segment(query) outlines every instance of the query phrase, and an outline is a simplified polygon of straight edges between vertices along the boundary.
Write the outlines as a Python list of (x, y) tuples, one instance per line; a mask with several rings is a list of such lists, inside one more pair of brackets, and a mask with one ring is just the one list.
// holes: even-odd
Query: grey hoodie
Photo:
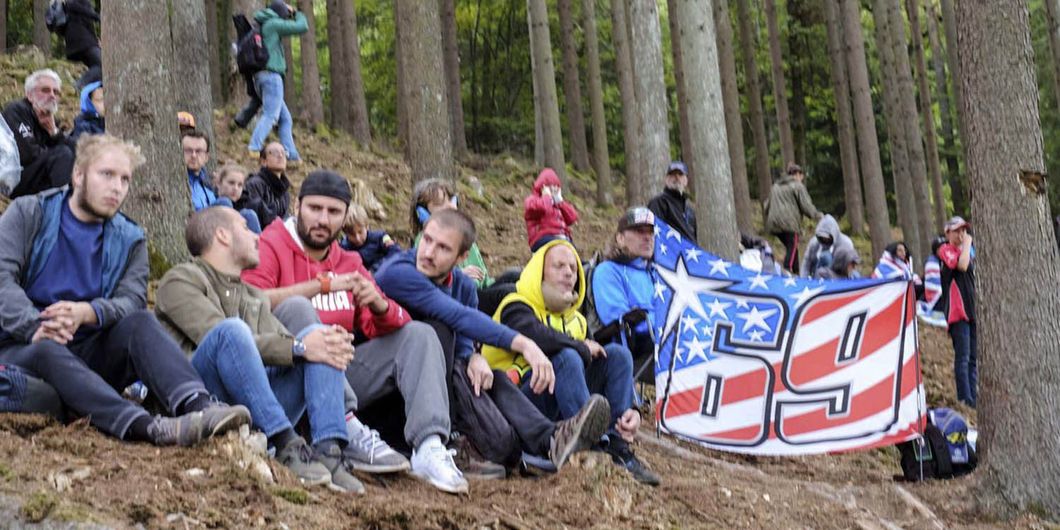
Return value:
[(806, 249), (801, 269), (801, 275), (805, 277), (815, 273), (818, 267), (818, 253), (823, 250), (831, 250), (834, 257), (839, 248), (846, 248), (856, 254), (852, 241), (849, 237), (841, 233), (836, 219), (829, 214), (824, 216), (819, 222), (815, 232), (815, 236), (831, 236), (833, 242), (830, 247), (823, 247), (816, 237), (811, 239)]

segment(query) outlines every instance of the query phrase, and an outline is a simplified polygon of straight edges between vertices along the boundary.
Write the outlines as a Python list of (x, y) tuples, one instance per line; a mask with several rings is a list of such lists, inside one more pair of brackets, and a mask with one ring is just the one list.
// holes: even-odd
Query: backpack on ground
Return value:
[(969, 440), (967, 423), (959, 413), (947, 408), (938, 408), (928, 411), (928, 423), (922, 438), (897, 445), (901, 455), (901, 463), (904, 479), (911, 481), (919, 481), (932, 478), (947, 479), (970, 473), (977, 465), (978, 461), (974, 446)]
[(260, 26), (252, 22), (243, 14), (233, 15), (233, 22), (235, 26), (237, 35), (236, 56), (237, 68), (242, 75), (252, 75), (266, 68), (269, 60), (269, 53), (264, 44), (260, 30)]
[(52, 32), (59, 32), (63, 30), (67, 24), (67, 15), (65, 9), (65, 0), (52, 0), (46, 10), (44, 18), (47, 29)]

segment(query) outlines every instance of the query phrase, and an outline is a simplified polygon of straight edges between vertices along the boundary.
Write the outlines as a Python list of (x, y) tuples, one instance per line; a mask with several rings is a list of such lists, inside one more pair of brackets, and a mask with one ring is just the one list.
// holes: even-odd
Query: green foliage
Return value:
[(277, 487), (272, 489), (272, 494), (293, 504), (304, 505), (309, 503), (309, 494), (304, 489), (296, 488), (289, 488)]
[(20, 508), (20, 514), (27, 522), (37, 523), (43, 521), (52, 511), (58, 503), (57, 499), (46, 491), (41, 490), (34, 493), (24, 502)]

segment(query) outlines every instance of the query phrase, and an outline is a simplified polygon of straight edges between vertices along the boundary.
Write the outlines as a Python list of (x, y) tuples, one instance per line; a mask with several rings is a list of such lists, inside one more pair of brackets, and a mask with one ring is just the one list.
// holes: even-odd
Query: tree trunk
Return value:
[(678, 27), (677, 18), (673, 14), (678, 12), (677, 0), (667, 0), (668, 18), (670, 29), (672, 60), (672, 67), (675, 83), (677, 102), (677, 109), (680, 144), (676, 150), (679, 154), (678, 158), (684, 159), (689, 172), (689, 189), (694, 195), (694, 187), (696, 183), (695, 172), (692, 161), (686, 158), (686, 154), (691, 145), (690, 134), (690, 127), (687, 110), (688, 106), (686, 87), (684, 80), (684, 62), (682, 58), (682, 45), (680, 41), (680, 32)]
[(646, 173), (639, 136), (640, 126), (640, 117), (637, 107), (637, 101), (634, 87), (631, 51), (625, 4), (624, 0), (612, 0), (611, 5), (612, 29), (612, 39), (615, 52), (615, 61), (621, 100), (621, 109), (623, 121), (623, 132), (626, 186), (626, 205), (636, 204), (633, 198), (640, 195), (634, 191), (638, 183)]
[(1050, 63), (1052, 72), (1054, 96), (1058, 108), (1060, 108), (1060, 0), (1044, 0), (1047, 19), (1047, 29), (1049, 46), (1051, 54), (1051, 58)]
[(657, 5), (655, 0), (629, 0), (628, 20), (632, 42), (638, 43), (631, 49), (634, 77), (634, 84), (641, 119), (639, 140), (644, 147), (644, 165), (646, 172), (643, 176), (643, 185), (636, 188), (639, 194), (634, 204), (646, 204), (649, 199), (662, 191), (663, 177), (670, 160), (668, 104), (665, 83), (661, 35)]
[(281, 41), (286, 63), (288, 67), (286, 74), (283, 78), (284, 84), (284, 97), (285, 103), (293, 116), (297, 116), (300, 112), (298, 101), (297, 88), (295, 82), (294, 60), (292, 44), (290, 38), (283, 38)]
[(218, 58), (220, 94), (222, 98), (214, 100), (216, 104), (227, 104), (233, 99), (232, 94), (233, 85), (236, 83), (233, 77), (235, 67), (231, 43), (235, 41), (234, 32), (234, 26), (232, 22), (232, 0), (220, 0), (217, 4), (218, 29), (214, 52)]
[[(957, 31), (953, 4), (953, 0), (940, 0), (945, 36), (947, 61), (953, 86), (958, 141), (961, 147), (958, 153), (962, 159), (967, 160), (966, 142), (964, 140), (966, 133), (963, 112), (963, 90), (960, 84), (961, 74), (960, 65), (958, 61)], [(956, 212), (969, 212), (969, 196), (966, 188), (967, 180), (965, 174), (959, 174), (954, 180), (959, 184), (953, 188), (952, 198)]]
[[(790, 117), (795, 159), (804, 162), (810, 160), (807, 156), (807, 117), (806, 90), (812, 87), (812, 80), (816, 75), (812, 61), (798, 58), (810, 58), (814, 52), (808, 45), (806, 35), (810, 34), (818, 23), (813, 12), (820, 0), (786, 0), (787, 21), (787, 52), (789, 57), (787, 77), (790, 81), (791, 98), (789, 100)], [(816, 5), (810, 7), (811, 2)]]
[(408, 104), (406, 97), (405, 87), (408, 82), (406, 72), (405, 55), (403, 51), (403, 28), (397, 22), (398, 0), (394, 0), (394, 9), (395, 58), (396, 74), (395, 79), (397, 88), (395, 100), (398, 141), (406, 157), (409, 158), (409, 135)]
[(1021, 0), (960, 1), (956, 14), (963, 103), (964, 127), (972, 212), (980, 249), (993, 249), (976, 257), (979, 343), (981, 393), (977, 402), (980, 424), (978, 497), (988, 510), (1006, 517), (1022, 510), (1054, 515), (1060, 512), (1060, 425), (1055, 412), (1056, 395), (1060, 394), (1060, 322), (1051, 316), (1060, 313), (1060, 274), (1046, 185), (1035, 70), (1027, 4)]
[(917, 210), (913, 193), (908, 138), (903, 130), (904, 122), (902, 111), (902, 100), (899, 87), (897, 61), (895, 55), (894, 31), (891, 27), (891, 19), (888, 12), (888, 0), (874, 0), (873, 16), (876, 23), (875, 32), (876, 46), (879, 57), (884, 103), (883, 107), (888, 139), (895, 193), (895, 201), (898, 220), (903, 232), (903, 238), (919, 255), (921, 248)]
[(6, 43), (7, 29), (7, 19), (8, 11), (7, 0), (0, 0), (0, 54), (6, 53), (7, 47)]
[(545, 0), (527, 0), (530, 30), (533, 34), (533, 47), (531, 51), (534, 55), (533, 74), (536, 78), (538, 91), (535, 95), (535, 104), (541, 113), (542, 135), (545, 166), (553, 168), (565, 184), (566, 180), (564, 154), (555, 81), (555, 72), (550, 38), (548, 16)]
[(316, 22), (314, 14), (314, 0), (298, 0), (298, 9), (306, 15), (308, 27), (308, 31), (300, 36), (301, 59), (302, 73), (301, 114), (300, 118), (310, 130), (314, 130), (324, 120), (320, 73), (319, 68), (315, 28)]
[(951, 187), (951, 197), (956, 215), (968, 215), (966, 211), (956, 209), (958, 196), (964, 196), (963, 187), (961, 183), (959, 162), (955, 143), (949, 94), (947, 82), (944, 53), (939, 39), (936, 14), (933, 7), (933, 2), (927, 2), (925, 6), (932, 61), (932, 66), (935, 75), (943, 144), (943, 155), (946, 161), (947, 173), (947, 179)]
[(348, 108), (350, 131), (356, 141), (362, 146), (367, 146), (371, 144), (371, 138), (370, 127), (361, 67), (361, 58), (356, 14), (354, 0), (341, 0), (341, 4), (343, 39), (344, 50), (343, 55), (348, 64), (344, 70), (347, 75), (346, 85), (350, 99), (343, 104)]
[[(211, 145), (217, 145), (213, 124), (213, 101), (211, 95), (210, 68), (202, 68), (201, 58), (210, 55), (206, 25), (205, 7), (203, 2), (174, 0), (171, 4), (171, 27), (172, 43), (179, 43), (179, 47), (172, 49), (173, 98), (178, 109), (189, 112), (195, 117), (197, 129), (205, 133), (210, 140)], [(108, 78), (113, 73), (108, 71)]]
[(442, 36), (444, 49), (445, 69), (450, 120), (450, 134), (453, 145), (454, 156), (458, 159), (466, 158), (468, 151), (466, 138), (461, 83), (461, 73), (455, 7), (455, 0), (440, 0)]
[(848, 71), (858, 145), (859, 157), (873, 256), (880, 256), (890, 241), (890, 224), (875, 121), (861, 21), (861, 9), (859, 0), (839, 0), (843, 28)]
[(748, 0), (736, 0), (741, 45), (743, 58), (745, 83), (748, 101), (749, 115), (755, 147), (755, 171), (757, 182), (758, 201), (764, 201), (769, 198), (772, 182), (768, 144), (765, 126), (761, 92), (755, 55), (757, 50), (755, 34), (752, 29), (748, 5)]
[(148, 237), (150, 251), (164, 259), (167, 265), (176, 265), (188, 259), (184, 235), (184, 225), (191, 208), (188, 186), (179, 147), (172, 73), (173, 51), (167, 3), (154, 0), (103, 0), (101, 8), (102, 19), (101, 32), (122, 45), (103, 47), (104, 70), (107, 74), (105, 95), (107, 111), (107, 132), (139, 145), (147, 162), (136, 174), (123, 210), (143, 227)]
[(32, 0), (33, 10), (33, 44), (43, 52), (44, 56), (50, 58), (52, 50), (52, 44), (51, 35), (45, 23), (45, 17), (49, 4), (49, 0)]
[(684, 80), (688, 97), (691, 143), (684, 159), (694, 161), (694, 178), (699, 179), (695, 204), (697, 217), (706, 229), (698, 231), (700, 247), (732, 262), (737, 259), (740, 239), (736, 222), (725, 118), (712, 7), (711, 0), (684, 0), (677, 3), (677, 11), (670, 14), (677, 19), (685, 71)]
[(725, 125), (730, 163), (733, 194), (733, 204), (735, 209), (737, 225), (742, 233), (755, 233), (752, 221), (752, 209), (749, 189), (741, 113), (734, 53), (733, 34), (728, 4), (728, 0), (713, 0), (712, 7), (714, 24), (717, 35), (717, 50), (725, 117)]
[(923, 233), (924, 238), (929, 241), (932, 234), (936, 233), (941, 230), (946, 219), (946, 210), (935, 126), (935, 120), (927, 70), (924, 46), (919, 19), (919, 0), (906, 0), (906, 6), (908, 14), (913, 47), (918, 85), (919, 98), (926, 150), (925, 154), (932, 187), (932, 197), (934, 217), (933, 231)]
[(609, 160), (606, 117), (603, 100), (603, 87), (601, 78), (598, 39), (596, 25), (595, 0), (582, 0), (582, 16), (588, 71), (588, 86), (592, 120), (593, 165), (596, 175), (596, 203), (600, 206), (613, 205), (611, 174)]
[(781, 166), (796, 161), (786, 89), (786, 82), (776, 10), (776, 0), (763, 0), (764, 9), (767, 21), (768, 37), (770, 51), (773, 91), (782, 156)]
[(203, 1), (205, 12), (205, 22), (207, 37), (207, 47), (206, 51), (209, 65), (209, 77), (210, 81), (211, 97), (213, 101), (219, 103), (223, 101), (222, 80), (220, 69), (220, 59), (218, 39), (219, 24), (218, 23), (218, 6), (216, 2), (205, 0)]
[(579, 171), (587, 171), (591, 168), (588, 152), (585, 123), (580, 84), (578, 53), (574, 24), (574, 16), (572, 6), (572, 0), (557, 0), (558, 15), (561, 32), (561, 40), (563, 60), (562, 66), (564, 93), (568, 126), (571, 155), (573, 167)]
[(403, 39), (401, 51), (407, 72), (416, 72), (416, 76), (407, 76), (403, 87), (408, 123), (408, 145), (407, 156), (414, 183), (429, 178), (442, 178), (455, 181), (456, 175), (449, 135), (449, 121), (440, 26), (441, 19), (437, 2), (425, 2), (421, 0), (396, 0), (396, 23), (400, 25)]
[(847, 217), (855, 234), (864, 234), (864, 205), (858, 165), (857, 148), (850, 97), (850, 86), (847, 73), (846, 58), (843, 41), (843, 27), (838, 11), (839, 7), (837, 0), (824, 0), (829, 55), (831, 60), (831, 76), (835, 98), (837, 128)]
[(346, 57), (347, 48), (344, 44), (343, 15), (343, 3), (347, 0), (327, 0), (327, 35), (329, 55), (330, 111), (330, 125), (334, 128), (350, 132), (351, 128), (349, 107), (352, 96), (349, 84), (349, 61)]
[[(542, 107), (537, 103), (541, 97), (541, 89), (538, 83), (539, 80), (536, 74), (538, 68), (535, 54), (533, 51), (535, 48), (535, 35), (532, 30), (528, 30), (528, 37), (530, 54), (532, 86), (532, 92), (534, 104), (535, 137), (534, 146), (534, 157), (535, 165), (540, 167), (545, 165), (545, 140), (543, 132), (543, 120), (542, 115), (544, 111)], [(532, 17), (530, 9), (527, 9), (527, 23), (529, 29), (533, 27)]]

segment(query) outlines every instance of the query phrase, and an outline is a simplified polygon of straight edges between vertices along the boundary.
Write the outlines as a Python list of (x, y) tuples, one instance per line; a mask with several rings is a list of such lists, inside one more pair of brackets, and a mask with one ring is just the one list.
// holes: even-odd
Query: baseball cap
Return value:
[(177, 113), (178, 124), (181, 126), (195, 128), (196, 124), (194, 116), (190, 113), (185, 111), (181, 111)]
[(668, 167), (667, 174), (677, 171), (687, 175), (687, 168), (685, 164), (681, 161), (672, 161)]
[(619, 219), (618, 226), (618, 231), (623, 231), (641, 226), (654, 226), (655, 222), (655, 216), (648, 208), (642, 207), (635, 207), (627, 210), (625, 214)]
[(970, 223), (960, 216), (955, 216), (950, 219), (947, 222), (944, 226), (944, 230), (948, 232), (962, 228), (971, 228)]

